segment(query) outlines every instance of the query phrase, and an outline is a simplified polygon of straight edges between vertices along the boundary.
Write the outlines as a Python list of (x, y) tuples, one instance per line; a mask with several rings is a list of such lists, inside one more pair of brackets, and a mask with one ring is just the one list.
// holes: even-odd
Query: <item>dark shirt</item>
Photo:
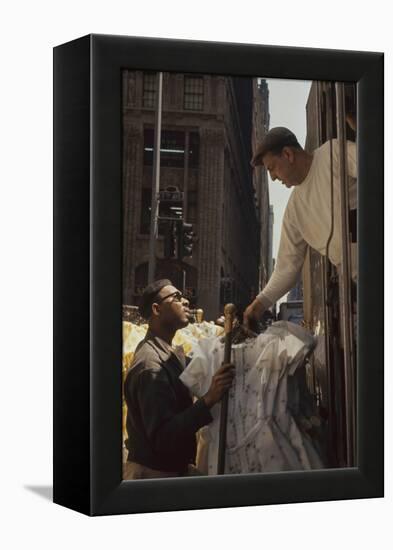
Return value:
[(203, 399), (193, 402), (188, 388), (178, 379), (183, 370), (182, 361), (168, 345), (148, 332), (145, 338), (137, 347), (131, 368), (125, 380), (124, 391), (128, 410), (126, 423), (128, 435), (128, 460), (159, 470), (182, 473), (186, 471), (188, 464), (195, 463), (196, 451), (196, 432), (203, 426), (212, 421), (212, 416)]

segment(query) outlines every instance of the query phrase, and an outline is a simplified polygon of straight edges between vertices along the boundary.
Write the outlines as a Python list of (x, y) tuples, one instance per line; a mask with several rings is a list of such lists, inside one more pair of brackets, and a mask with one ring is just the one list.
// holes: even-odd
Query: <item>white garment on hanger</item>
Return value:
[[(281, 321), (274, 324), (256, 338), (232, 346), (231, 362), (235, 364), (236, 372), (233, 384), (229, 392), (226, 459), (225, 473), (274, 472), (288, 470), (303, 470), (323, 468), (323, 464), (309, 436), (301, 430), (293, 414), (293, 408), (289, 407), (288, 378), (294, 375), (297, 369), (314, 346), (314, 339), (305, 329), (292, 323)], [(207, 338), (194, 348), (191, 361), (180, 377), (184, 384), (198, 397), (205, 395), (209, 388), (214, 374), (222, 364), (224, 355), (224, 343), (218, 338)], [(200, 430), (200, 440), (207, 451), (205, 468), (200, 453), (198, 467), (210, 475), (217, 474), (220, 410), (220, 402), (211, 409), (213, 421)]]

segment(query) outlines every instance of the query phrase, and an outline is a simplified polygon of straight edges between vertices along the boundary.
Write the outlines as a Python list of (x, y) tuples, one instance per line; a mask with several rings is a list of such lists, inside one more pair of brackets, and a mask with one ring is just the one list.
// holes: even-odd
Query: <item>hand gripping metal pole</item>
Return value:
[[(228, 390), (223, 396), (221, 401), (220, 424), (218, 458), (218, 465), (217, 472), (219, 475), (224, 474), (225, 470), (226, 437), (227, 431), (228, 401)], [(233, 324), (235, 317), (236, 307), (232, 304), (226, 304), (224, 308), (224, 313), (225, 321), (224, 326), (225, 338), (224, 359), (224, 363), (230, 363), (231, 359), (231, 352), (232, 338)]]

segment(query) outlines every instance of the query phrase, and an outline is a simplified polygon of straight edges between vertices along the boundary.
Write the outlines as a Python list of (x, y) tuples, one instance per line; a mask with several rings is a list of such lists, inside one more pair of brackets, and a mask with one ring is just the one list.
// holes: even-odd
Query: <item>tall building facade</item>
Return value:
[[(266, 284), (272, 272), (272, 249), (273, 227), (273, 218), (272, 207), (269, 206), (269, 192), (267, 171), (262, 168), (258, 168), (253, 171), (253, 183), (256, 195), (256, 201), (260, 223), (260, 261), (259, 288), (262, 289)], [(269, 102), (269, 92), (266, 80), (262, 79), (255, 79), (253, 83), (254, 91), (254, 98), (253, 121), (252, 145), (254, 151), (257, 145), (268, 131), (270, 125)]]
[[(261, 270), (266, 270), (265, 245), (261, 239), (261, 210), (263, 190), (259, 189), (261, 182), (255, 182), (250, 164), (253, 147), (253, 128), (257, 120), (255, 113), (256, 79), (177, 73), (164, 73), (163, 80), (160, 182), (160, 191), (167, 191), (160, 202), (159, 218), (178, 217), (191, 224), (196, 234), (192, 257), (181, 260), (165, 258), (164, 244), (168, 221), (159, 220), (159, 235), (155, 244), (156, 260), (155, 278), (170, 278), (176, 286), (183, 288), (192, 305), (204, 309), (206, 319), (213, 320), (222, 312), (224, 303), (231, 301), (243, 308), (259, 290)], [(152, 190), (156, 92), (156, 73), (124, 70), (123, 78), (123, 304), (138, 305), (140, 295), (147, 283), (149, 254), (151, 194)]]

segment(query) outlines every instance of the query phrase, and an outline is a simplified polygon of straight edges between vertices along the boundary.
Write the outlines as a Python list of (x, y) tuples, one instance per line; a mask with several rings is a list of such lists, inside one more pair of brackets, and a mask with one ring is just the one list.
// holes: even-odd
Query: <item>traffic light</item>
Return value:
[(164, 236), (164, 258), (176, 258), (176, 226), (174, 221), (167, 221)]
[(180, 261), (185, 257), (192, 257), (192, 252), (194, 240), (193, 225), (180, 220), (177, 223), (177, 256)]

